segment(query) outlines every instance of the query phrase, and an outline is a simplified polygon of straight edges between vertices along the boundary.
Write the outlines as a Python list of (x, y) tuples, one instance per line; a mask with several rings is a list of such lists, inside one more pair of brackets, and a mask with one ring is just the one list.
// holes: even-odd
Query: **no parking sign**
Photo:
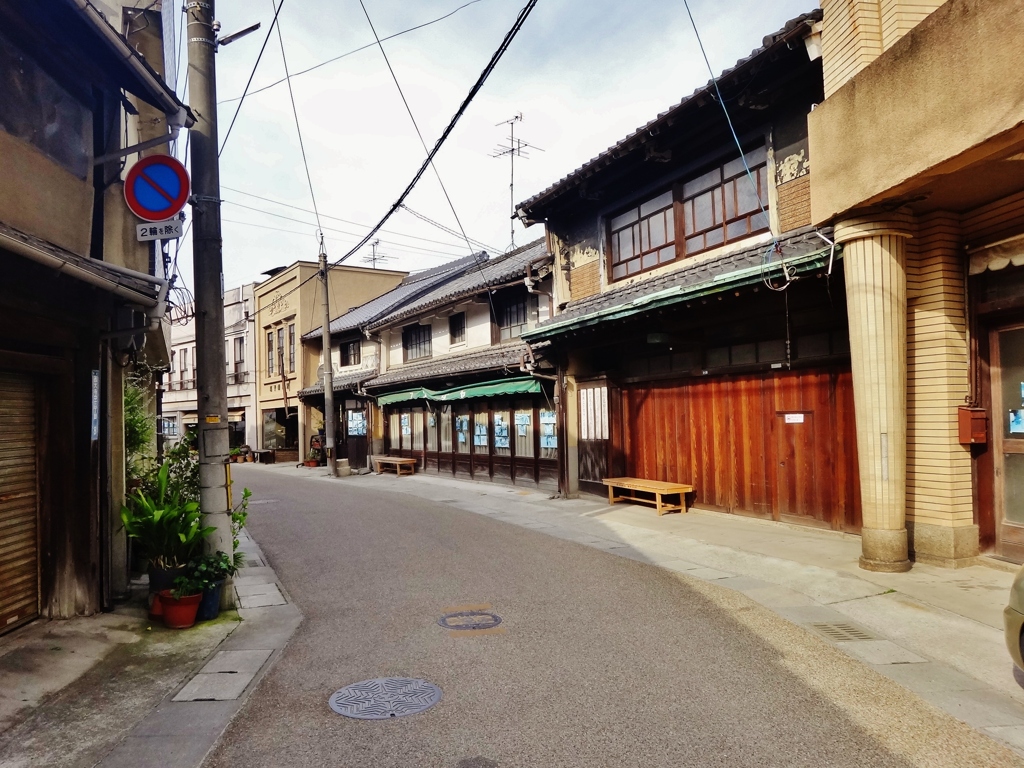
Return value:
[(127, 174), (124, 187), (125, 200), (130, 210), (141, 219), (152, 222), (168, 220), (175, 216), (184, 208), (190, 193), (190, 182), (188, 172), (179, 161), (169, 155), (154, 155), (145, 158), (136, 163)]

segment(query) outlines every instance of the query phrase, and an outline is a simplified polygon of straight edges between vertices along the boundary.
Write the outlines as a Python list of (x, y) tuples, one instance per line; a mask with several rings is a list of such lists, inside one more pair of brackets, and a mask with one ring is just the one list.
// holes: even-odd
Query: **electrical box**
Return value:
[(988, 418), (984, 408), (958, 407), (958, 422), (959, 442), (963, 445), (984, 444), (988, 443)]

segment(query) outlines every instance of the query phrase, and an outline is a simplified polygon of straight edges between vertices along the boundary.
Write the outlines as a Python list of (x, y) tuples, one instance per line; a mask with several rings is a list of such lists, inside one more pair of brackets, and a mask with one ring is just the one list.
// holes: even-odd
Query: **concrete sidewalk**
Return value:
[(609, 506), (604, 498), (588, 497), (572, 500), (550, 499), (544, 494), (506, 486), (425, 475), (398, 478), (392, 475), (362, 475), (332, 481), (323, 471), (270, 464), (254, 471), (303, 475), (311, 480), (410, 494), (619, 555), (652, 564), (740, 592), (784, 618), (816, 634), (960, 720), (1024, 755), (1024, 693), (1004, 645), (1001, 615), (1015, 570), (997, 562), (956, 570), (917, 564), (906, 574), (872, 573), (859, 569), (860, 541), (857, 536), (700, 510), (658, 517), (649, 507), (623, 504)]
[(55, 766), (82, 768), (193, 768), (199, 765), (290, 639), (301, 620), (255, 542), (243, 532), (239, 543), (248, 563), (235, 579), (238, 609), (184, 631), (168, 630), (147, 618), (144, 602), (145, 584), (138, 585), (135, 599), (112, 613), (66, 621), (39, 621), (0, 641), (0, 768)]

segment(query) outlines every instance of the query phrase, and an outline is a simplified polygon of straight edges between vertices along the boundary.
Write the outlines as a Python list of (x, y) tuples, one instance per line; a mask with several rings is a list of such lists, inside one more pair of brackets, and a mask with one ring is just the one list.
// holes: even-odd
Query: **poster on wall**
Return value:
[(501, 448), (508, 449), (510, 446), (510, 442), (508, 436), (495, 436), (495, 448)]
[(1024, 410), (1009, 410), (1009, 432), (1012, 434), (1024, 434)]
[(347, 415), (347, 429), (349, 437), (360, 436), (365, 436), (367, 432), (366, 421), (366, 417), (364, 413), (359, 411), (349, 411)]
[(517, 435), (521, 437), (526, 437), (528, 433), (528, 424), (524, 424), (520, 423), (521, 424), (517, 424)]
[(528, 425), (531, 423), (531, 415), (527, 413), (516, 413), (514, 418), (515, 420), (515, 424), (519, 426)]

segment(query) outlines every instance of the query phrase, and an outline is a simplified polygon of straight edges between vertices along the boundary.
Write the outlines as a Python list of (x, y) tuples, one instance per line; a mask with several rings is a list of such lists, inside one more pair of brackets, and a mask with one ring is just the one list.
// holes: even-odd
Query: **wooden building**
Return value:
[(553, 369), (544, 371), (533, 360), (520, 336), (551, 316), (551, 258), (542, 240), (490, 259), (483, 253), (466, 269), (421, 296), (367, 325), (367, 331), (381, 344), (380, 374), (363, 385), (375, 397), (383, 413), (383, 447), (389, 454), (418, 459), (422, 471), (442, 475), (558, 490), (558, 428), (553, 397)]
[[(861, 528), (861, 514), (842, 250), (832, 246), (831, 230), (811, 227), (810, 191), (815, 161), (808, 148), (807, 115), (822, 98), (822, 64), (814, 44), (821, 11), (795, 18), (734, 67), (548, 189), (517, 206), (524, 224), (544, 221), (555, 262), (556, 315), (521, 335), (535, 355), (558, 365), (560, 417), (565, 429), (563, 491), (603, 492), (602, 478), (623, 475), (694, 485), (696, 504), (716, 510), (856, 532)], [(727, 122), (721, 100), (727, 105), (736, 138)]]
[[(154, 251), (134, 241), (134, 222), (124, 207), (121, 177), (123, 109), (145, 115), (147, 138), (167, 136), (168, 126), (187, 127), (193, 118), (153, 68), (162, 67), (159, 40), (124, 37), (91, 5), (44, 0), (0, 5), (0, 273), (0, 419), (6, 428), (0, 444), (0, 634), (38, 617), (66, 618), (107, 609), (127, 584), (125, 541), (118, 516), (124, 486), (122, 373), (143, 346), (156, 364), (167, 361), (163, 315), (168, 282)], [(147, 63), (139, 50), (155, 50), (158, 57)], [(127, 28), (138, 12), (131, 10), (121, 19)], [(157, 10), (149, 34), (161, 28)]]

